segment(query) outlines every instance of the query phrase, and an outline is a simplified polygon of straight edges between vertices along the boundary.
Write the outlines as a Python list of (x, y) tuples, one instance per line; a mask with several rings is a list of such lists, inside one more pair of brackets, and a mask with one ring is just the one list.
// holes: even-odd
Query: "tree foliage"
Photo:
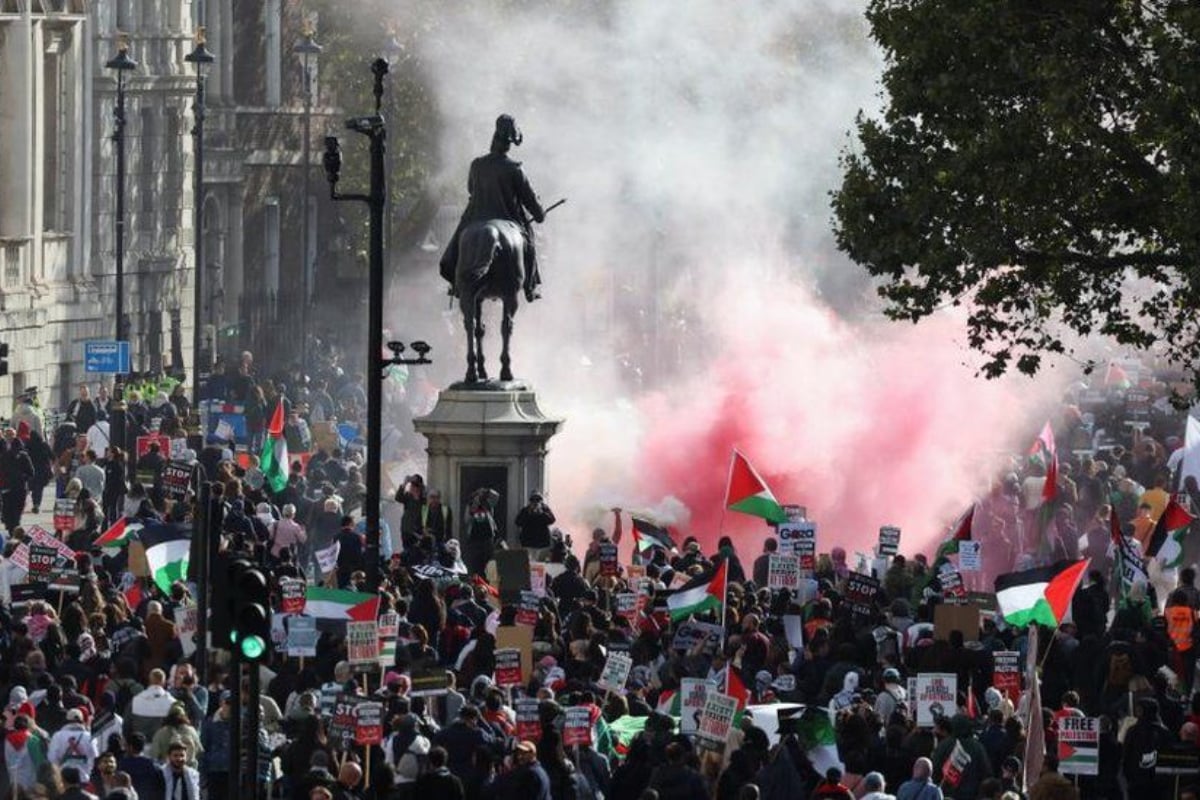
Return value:
[(885, 54), (885, 107), (880, 119), (859, 113), (856, 145), (842, 153), (843, 184), (832, 194), (838, 246), (881, 282), (878, 290), (891, 317), (916, 322), (948, 304), (966, 304), (969, 344), (986, 356), (983, 373), (995, 377), (1013, 367), (1033, 375), (1046, 353), (1084, 352), (1077, 340), (1101, 336), (1125, 346), (1153, 350), (1195, 374), (1200, 351), (1200, 77), (1200, 4), (1187, 0), (871, 0), (867, 14), (873, 36)]

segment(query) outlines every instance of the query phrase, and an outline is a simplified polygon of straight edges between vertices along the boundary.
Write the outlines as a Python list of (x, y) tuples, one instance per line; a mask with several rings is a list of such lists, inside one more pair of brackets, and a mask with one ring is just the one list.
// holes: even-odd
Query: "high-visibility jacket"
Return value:
[(1189, 606), (1170, 606), (1165, 609), (1164, 616), (1166, 620), (1168, 633), (1176, 649), (1181, 652), (1189, 650), (1193, 643), (1193, 631), (1196, 619), (1195, 611)]

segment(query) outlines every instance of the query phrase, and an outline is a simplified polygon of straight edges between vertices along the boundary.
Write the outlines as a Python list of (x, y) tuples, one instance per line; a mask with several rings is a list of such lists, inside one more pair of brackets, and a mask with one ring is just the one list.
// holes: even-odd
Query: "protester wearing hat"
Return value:
[(90, 775), (98, 752), (88, 728), (84, 723), (84, 714), (78, 707), (66, 710), (66, 724), (51, 737), (47, 752), (48, 761), (60, 767), (72, 766), (78, 768), (86, 775)]

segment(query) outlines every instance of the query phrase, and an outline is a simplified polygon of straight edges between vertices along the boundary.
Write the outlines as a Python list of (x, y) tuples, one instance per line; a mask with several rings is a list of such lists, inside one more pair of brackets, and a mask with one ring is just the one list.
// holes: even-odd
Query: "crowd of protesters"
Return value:
[[(1034, 637), (987, 608), (978, 629), (936, 635), (942, 556), (898, 555), (876, 568), (882, 587), (866, 609), (850, 605), (846, 589), (855, 569), (844, 548), (828, 546), (798, 592), (768, 588), (768, 564), (779, 543), (766, 526), (761, 542), (721, 540), (710, 554), (693, 538), (636, 553), (613, 575), (600, 563), (605, 544), (625, 542), (622, 512), (576, 549), (540, 493), (528, 499), (509, 538), (492, 514), (497, 494), (482, 490), (457, 510), (415, 474), (393, 496), (399, 522), (382, 536), (380, 610), (399, 616), (395, 659), (371, 676), (351, 669), (343, 630), (325, 629), (312, 659), (287, 658), (277, 646), (262, 671), (260, 762), (247, 766), (263, 794), (298, 800), (403, 800), (422, 797), (516, 800), (782, 800), (800, 797), (935, 800), (1197, 797), (1195, 772), (1180, 779), (1159, 765), (1200, 763), (1200, 694), (1195, 693), (1196, 611), (1200, 604), (1194, 569), (1155, 570), (1156, 580), (1124, 588), (1111, 575), (1110, 508), (1136, 539), (1158, 516), (1183, 476), (1184, 417), (1165, 404), (1166, 385), (1138, 377), (1074, 388), (1054, 421), (1062, 457), (1053, 525), (1038, 514), (1045, 467), (1019, 454), (978, 502), (973, 536), (987, 547), (989, 576), (1063, 559), (1092, 558), (1065, 622)], [(112, 400), (84, 388), (53, 431), (16, 413), (0, 453), (5, 535), (0, 570), (0, 702), (4, 702), (0, 796), (42, 799), (201, 800), (228, 791), (234, 692), (245, 709), (251, 698), (245, 682), (232, 678), (221, 650), (209, 651), (206, 676), (198, 676), (176, 614), (194, 604), (192, 588), (180, 580), (166, 590), (132, 573), (128, 548), (95, 549), (95, 538), (120, 519), (188, 527), (194, 515), (193, 498), (174, 499), (162, 489), (163, 454), (154, 450), (135, 472), (117, 447), (96, 448), (95, 430)], [(189, 454), (221, 488), (226, 508), (219, 550), (246, 553), (269, 567), (276, 596), (283, 577), (362, 591), (370, 573), (363, 534), (361, 453), (335, 448), (294, 464), (283, 491), (271, 492), (252, 456), (241, 461), (225, 441), (208, 440)], [(243, 404), (254, 453), (273, 405), (283, 401), (298, 453), (309, 422), (357, 418), (361, 381), (257, 380), (248, 354), (208, 392)], [(71, 498), (75, 526), (57, 533), (75, 554), (79, 588), (17, 599), (12, 590), (27, 578), (12, 556), (29, 537), (21, 516), (48, 508), (55, 498)], [(531, 630), (531, 669), (516, 689), (497, 686), (496, 649), (520, 616), (499, 575), (498, 553), (524, 547), (547, 575)], [(740, 698), (744, 711), (721, 747), (681, 733), (671, 699), (689, 677)], [(723, 605), (691, 620), (721, 626), (721, 636), (674, 649), (683, 619), (672, 620), (665, 602), (670, 593), (705, 583), (720, 570), (728, 578)], [(369, 752), (329, 735), (334, 702), (342, 693), (370, 695), (384, 703), (387, 737)], [(831, 714), (838, 765), (817, 770), (800, 733), (766, 721), (757, 710), (791, 702)], [(1098, 775), (1070, 776), (1058, 772), (1057, 730), (1067, 716), (1099, 717)], [(144, 429), (181, 433), (191, 410), (183, 390), (127, 397), (130, 414)], [(906, 679), (922, 673), (954, 674), (959, 696), (931, 725), (918, 726)], [(1027, 685), (1014, 696), (992, 686), (995, 652), (1015, 651), (1039, 664), (1040, 706)], [(612, 652), (628, 652), (633, 665), (623, 691), (601, 691), (601, 673)], [(587, 710), (590, 744), (564, 744), (567, 708)], [(413, 675), (435, 666), (448, 678), (433, 694), (413, 693)], [(536, 738), (515, 717), (520, 697), (538, 699)], [(616, 596), (629, 591), (647, 595), (635, 614), (616, 613)], [(1200, 511), (1194, 480), (1175, 497)], [(1041, 774), (1029, 774), (1031, 723), (1041, 732), (1032, 742)], [(337, 543), (336, 563), (323, 566), (316, 554)], [(802, 636), (789, 635), (785, 619), (801, 618)], [(824, 528), (822, 545), (835, 545), (838, 532)]]

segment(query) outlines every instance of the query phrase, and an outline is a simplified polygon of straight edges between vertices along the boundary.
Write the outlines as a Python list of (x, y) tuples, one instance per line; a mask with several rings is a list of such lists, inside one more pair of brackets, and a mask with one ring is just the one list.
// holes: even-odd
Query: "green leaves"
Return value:
[(842, 154), (843, 185), (832, 196), (838, 246), (880, 281), (879, 292), (892, 318), (918, 321), (950, 302), (969, 306), (968, 341), (988, 358), (982, 371), (992, 377), (1012, 368), (1033, 375), (1047, 352), (1071, 352), (1065, 342), (1100, 335), (1136, 348), (1155, 347), (1178, 365), (1191, 368), (1200, 356), (1196, 325), (1180, 321), (1200, 304), (1200, 199), (1200, 10), (1183, 0), (1079, 3), (1068, 0), (873, 0), (866, 16), (887, 60), (883, 82), (889, 101), (880, 120), (858, 115), (856, 149)]

